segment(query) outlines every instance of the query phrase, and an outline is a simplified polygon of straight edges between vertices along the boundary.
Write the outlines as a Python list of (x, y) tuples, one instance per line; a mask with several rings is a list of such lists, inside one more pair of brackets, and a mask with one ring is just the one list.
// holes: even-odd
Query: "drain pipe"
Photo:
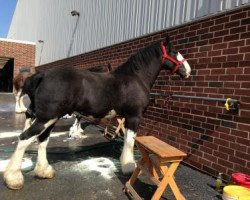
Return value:
[(238, 100), (229, 98), (226, 99), (222, 98), (203, 97), (197, 96), (192, 96), (180, 95), (172, 94), (154, 93), (150, 93), (151, 96), (155, 97), (159, 97), (176, 98), (191, 99), (200, 100), (211, 101), (224, 103), (226, 110), (238, 110), (240, 105), (240, 102)]

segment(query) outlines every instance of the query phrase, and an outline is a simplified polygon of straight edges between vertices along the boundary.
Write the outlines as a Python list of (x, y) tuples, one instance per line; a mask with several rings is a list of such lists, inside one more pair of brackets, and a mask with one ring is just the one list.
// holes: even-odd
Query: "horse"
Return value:
[(13, 80), (14, 92), (16, 102), (15, 107), (15, 112), (18, 113), (25, 113), (27, 110), (26, 106), (24, 104), (24, 96), (21, 96), (23, 86), (26, 79), (34, 74), (29, 71), (24, 71), (26, 72), (20, 72), (15, 76)]
[(19, 137), (17, 146), (3, 175), (4, 180), (8, 188), (13, 189), (19, 189), (23, 187), (24, 183), (24, 179), (20, 169), (22, 160), (26, 149), (34, 140), (38, 140), (38, 158), (34, 169), (35, 175), (41, 178), (53, 178), (55, 174), (55, 170), (48, 162), (46, 154), (46, 148), (49, 141), (50, 132), (59, 118), (66, 114), (70, 114), (76, 111), (86, 116), (93, 116), (96, 118), (104, 118), (108, 114), (123, 116), (125, 119), (125, 129), (123, 149), (120, 157), (121, 169), (124, 174), (131, 173), (135, 169), (136, 165), (134, 158), (133, 151), (136, 133), (138, 129), (140, 120), (150, 100), (150, 91), (161, 69), (164, 68), (179, 76), (184, 79), (189, 77), (191, 73), (191, 69), (186, 59), (178, 52), (172, 50), (171, 40), (167, 36), (165, 41), (152, 44), (140, 50), (129, 58), (125, 63), (117, 67), (109, 73), (97, 73), (86, 70), (78, 71), (72, 67), (68, 66), (59, 67), (50, 69), (43, 73), (38, 73), (26, 79), (23, 89), (23, 93), (26, 93), (30, 97), (31, 103), (27, 112), (27, 117), (24, 129)]

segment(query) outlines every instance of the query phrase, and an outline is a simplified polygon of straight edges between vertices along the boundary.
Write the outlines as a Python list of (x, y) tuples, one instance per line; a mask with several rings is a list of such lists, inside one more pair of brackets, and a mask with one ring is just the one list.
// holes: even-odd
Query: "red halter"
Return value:
[(186, 61), (186, 59), (184, 58), (180, 61), (178, 61), (168, 55), (167, 52), (166, 47), (162, 41), (161, 45), (161, 49), (163, 53), (161, 62), (162, 62), (163, 65), (164, 61), (165, 60), (167, 59), (173, 62), (175, 66), (173, 68), (171, 71), (172, 74), (174, 74), (180, 67), (182, 63)]

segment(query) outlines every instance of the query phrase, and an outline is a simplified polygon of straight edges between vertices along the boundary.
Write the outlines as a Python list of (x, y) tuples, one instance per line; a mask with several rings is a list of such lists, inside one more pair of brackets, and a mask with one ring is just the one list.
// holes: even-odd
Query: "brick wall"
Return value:
[(3, 57), (14, 58), (14, 77), (19, 71), (19, 67), (24, 66), (29, 66), (34, 67), (35, 65), (35, 45), (22, 43), (9, 41), (5, 41), (0, 40), (0, 57)]
[(180, 51), (188, 60), (193, 70), (193, 76), (188, 80), (181, 82), (177, 76), (171, 76), (162, 70), (153, 88), (153, 92), (168, 93), (209, 97), (228, 98), (228, 97), (238, 99), (242, 103), (238, 112), (227, 111), (222, 103), (202, 101), (203, 100), (177, 99), (169, 100), (162, 98), (157, 98), (155, 102), (151, 102), (147, 110), (141, 123), (139, 133), (154, 135), (163, 140), (188, 153), (188, 157), (183, 161), (194, 167), (213, 175), (215, 175), (219, 172), (224, 172), (226, 179), (233, 172), (244, 172), (250, 174), (250, 33), (250, 7), (248, 7), (229, 12), (216, 16), (198, 21), (187, 25), (166, 30), (149, 35), (126, 42), (62, 60), (38, 67), (39, 70), (45, 70), (51, 67), (58, 66), (65, 64), (71, 64), (78, 68), (102, 65), (109, 63), (114, 67), (122, 63), (139, 49), (155, 41), (164, 40), (167, 31), (174, 41), (175, 49)]

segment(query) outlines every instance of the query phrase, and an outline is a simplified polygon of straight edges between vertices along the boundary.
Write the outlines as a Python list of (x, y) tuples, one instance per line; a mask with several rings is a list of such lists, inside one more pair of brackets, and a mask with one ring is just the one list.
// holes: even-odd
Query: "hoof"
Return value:
[(5, 173), (4, 174), (4, 181), (6, 185), (9, 189), (15, 190), (19, 190), (19, 189), (23, 188), (24, 183), (24, 179), (22, 173), (20, 172), (7, 172)]
[(35, 171), (35, 175), (40, 178), (45, 179), (52, 179), (55, 175), (55, 171), (51, 165), (49, 165), (45, 168), (44, 168), (36, 166), (34, 170)]
[(123, 165), (122, 164), (121, 170), (122, 168), (122, 172), (125, 176), (126, 175), (132, 174), (136, 167), (136, 163), (134, 162), (130, 162), (132, 163), (127, 163)]

